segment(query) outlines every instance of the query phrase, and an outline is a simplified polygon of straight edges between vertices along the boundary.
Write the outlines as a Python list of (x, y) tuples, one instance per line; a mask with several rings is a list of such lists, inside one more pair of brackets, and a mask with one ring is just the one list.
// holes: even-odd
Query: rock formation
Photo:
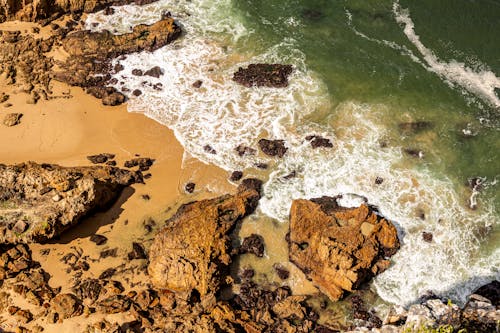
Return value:
[(338, 205), (335, 198), (329, 197), (323, 197), (318, 199), (306, 200), (301, 199), (293, 201), (290, 214), (289, 255), (290, 261), (300, 268), (317, 287), (333, 301), (339, 300), (343, 296), (345, 291), (353, 291), (362, 283), (389, 267), (390, 263), (386, 258), (394, 254), (400, 246), (395, 227), (385, 219), (379, 216), (370, 208), (364, 204), (357, 208), (345, 208)]
[(236, 223), (255, 209), (260, 196), (257, 190), (240, 187), (240, 191), (235, 195), (228, 195), (213, 199), (190, 203), (182, 206), (155, 238), (149, 254), (150, 263), (148, 271), (155, 286), (181, 293), (196, 293), (202, 297), (218, 289), (223, 279), (223, 273), (231, 262), (229, 233), (234, 227)]
[(17, 20), (47, 23), (66, 13), (79, 13), (83, 12), (88, 13), (103, 9), (108, 6), (115, 5), (121, 5), (133, 3), (140, 5), (153, 2), (158, 0), (22, 0), (0, 0), (0, 23), (9, 20)]
[(240, 67), (237, 72), (234, 73), (233, 78), (234, 81), (244, 86), (249, 87), (257, 86), (258, 87), (272, 87), (276, 88), (288, 86), (288, 78), (294, 69), (291, 65), (275, 64), (251, 64), (246, 68)]
[(118, 197), (124, 187), (136, 182), (142, 182), (142, 174), (111, 167), (82, 167), (66, 168), (49, 164), (38, 164), (30, 162), (22, 164), (8, 166), (0, 164), (0, 239), (2, 243), (39, 242), (49, 240), (71, 226), (77, 223), (90, 212), (110, 204)]

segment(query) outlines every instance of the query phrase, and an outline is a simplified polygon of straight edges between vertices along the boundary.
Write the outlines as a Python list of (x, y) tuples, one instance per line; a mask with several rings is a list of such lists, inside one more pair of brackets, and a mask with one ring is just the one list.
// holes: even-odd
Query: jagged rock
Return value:
[[(124, 187), (136, 182), (142, 182), (142, 174), (111, 167), (98, 166), (92, 167), (72, 167), (68, 168), (49, 164), (38, 164), (30, 162), (11, 166), (0, 165), (0, 241), (7, 243), (30, 242), (40, 242), (48, 240), (59, 234), (66, 229), (78, 223), (85, 216), (92, 211), (103, 208), (112, 203), (118, 196)], [(19, 233), (19, 221), (24, 221), (23, 232)], [(57, 196), (57, 200), (52, 199)]]
[(145, 72), (144, 71), (144, 75), (150, 76), (153, 77), (158, 78), (164, 74), (164, 71), (158, 66), (156, 66), (150, 69)]
[(275, 264), (274, 263), (273, 268), (280, 279), (285, 280), (289, 278), (290, 273), (286, 268), (279, 264)]
[(95, 234), (90, 237), (90, 241), (94, 242), (97, 246), (102, 245), (106, 243), (108, 238), (102, 235)]
[(493, 305), (498, 306), (500, 305), (500, 283), (497, 279), (477, 289), (473, 294), (476, 294), (486, 298), (490, 300), (490, 301)]
[(65, 319), (81, 315), (83, 312), (83, 306), (80, 301), (75, 295), (66, 293), (68, 294), (60, 294), (56, 296), (52, 299), (50, 303), (51, 307), (51, 311), (56, 314), (58, 319)]
[(62, 42), (63, 47), (70, 56), (77, 57), (88, 57), (100, 59), (114, 57), (124, 54), (142, 51), (147, 51), (151, 52), (169, 43), (174, 40), (180, 35), (181, 31), (180, 27), (175, 23), (173, 18), (165, 18), (149, 26), (141, 24), (134, 27), (132, 32), (120, 35), (114, 35), (108, 31), (95, 32), (87, 31), (77, 31), (67, 36)]
[(99, 311), (108, 314), (118, 313), (127, 311), (131, 307), (132, 302), (129, 298), (123, 295), (115, 295), (103, 300), (98, 303), (98, 307)]
[(140, 259), (147, 259), (147, 255), (143, 246), (140, 244), (136, 242), (133, 242), (132, 245), (133, 247), (131, 252), (129, 252), (127, 256), (129, 260)]
[(3, 123), (6, 126), (11, 127), (19, 124), (20, 122), (20, 120), (23, 115), (24, 114), (18, 113), (9, 113), (4, 116)]
[(379, 216), (365, 204), (357, 208), (345, 208), (338, 205), (335, 198), (323, 197), (318, 199), (306, 200), (301, 199), (293, 201), (290, 213), (289, 256), (291, 262), (301, 269), (316, 286), (333, 301), (340, 299), (346, 291), (351, 291), (355, 289), (362, 283), (386, 269), (391, 264), (385, 257), (393, 255), (399, 247), (399, 242), (395, 228), (390, 222)]
[(184, 188), (187, 193), (193, 193), (195, 189), (196, 184), (191, 182), (190, 182), (186, 184)]
[(236, 147), (235, 150), (239, 156), (244, 156), (255, 155), (256, 151), (255, 149), (242, 145), (240, 145)]
[(274, 140), (260, 139), (258, 143), (261, 150), (267, 155), (272, 156), (276, 156), (280, 158), (283, 157), (287, 150), (284, 140)]
[(135, 158), (125, 162), (124, 166), (128, 168), (139, 166), (139, 170), (142, 171), (147, 171), (153, 164), (155, 160), (150, 158)]
[(100, 154), (87, 156), (87, 158), (91, 163), (96, 164), (101, 164), (106, 162), (109, 160), (114, 158), (116, 156), (113, 154), (106, 153), (102, 153)]
[(317, 148), (322, 147), (327, 148), (331, 148), (334, 146), (333, 145), (329, 139), (316, 135), (310, 135), (305, 138), (308, 142), (309, 140), (312, 147), (313, 148)]
[(291, 65), (273, 64), (251, 64), (246, 68), (240, 67), (237, 72), (233, 76), (233, 80), (238, 83), (244, 86), (249, 87), (255, 86), (260, 87), (288, 87), (288, 78), (294, 69)]
[(240, 248), (239, 251), (241, 253), (251, 253), (257, 256), (258, 257), (263, 257), (264, 253), (264, 241), (262, 237), (262, 236), (256, 234), (252, 234), (249, 236), (244, 238)]
[(239, 181), (243, 176), (243, 172), (241, 171), (233, 171), (231, 174), (230, 179), (229, 177), (230, 181), (236, 182), (234, 181)]
[(22, 1), (12, 0), (8, 0), (0, 2), (0, 23), (8, 20), (35, 21), (45, 24), (59, 17), (63, 14), (70, 13), (78, 13), (83, 12), (88, 13), (107, 8), (112, 5), (115, 6), (133, 3), (137, 5), (141, 5), (158, 1), (156, 0), (69, 0), (58, 0), (48, 1), (26, 0)]
[(24, 244), (18, 244), (14, 246), (10, 245), (0, 245), (0, 281), (17, 275), (23, 271), (30, 268), (32, 266), (32, 262), (31, 253), (28, 246)]
[(231, 261), (229, 233), (240, 219), (249, 214), (256, 208), (260, 194), (253, 189), (240, 188), (236, 195), (227, 195), (213, 199), (190, 203), (182, 206), (157, 235), (150, 249), (149, 254), (150, 263), (148, 267), (148, 271), (154, 285), (177, 292), (190, 293), (195, 290), (201, 297), (217, 290), (224, 279), (224, 273)]

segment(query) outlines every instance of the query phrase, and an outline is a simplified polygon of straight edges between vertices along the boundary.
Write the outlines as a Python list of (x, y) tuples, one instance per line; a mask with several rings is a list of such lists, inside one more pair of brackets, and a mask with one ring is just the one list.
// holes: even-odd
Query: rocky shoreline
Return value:
[[(239, 243), (238, 229), (257, 208), (262, 190), (260, 180), (233, 173), (230, 178), (239, 185), (234, 193), (185, 203), (159, 225), (153, 218), (142, 221), (143, 235), (126, 248), (109, 247), (103, 234), (91, 234), (90, 239), (96, 249), (97, 256), (73, 246), (58, 254), (38, 245), (56, 243), (64, 232), (81, 225), (95, 212), (109, 209), (131, 185), (148, 182), (153, 159), (137, 157), (118, 167), (113, 154), (104, 153), (87, 157), (92, 166), (64, 167), (54, 164), (29, 162), (13, 165), (0, 165), (0, 325), (2, 331), (31, 332), (54, 330), (66, 322), (80, 318), (86, 332), (425, 332), (452, 332), (465, 329), (469, 332), (498, 332), (500, 320), (499, 296), (500, 284), (494, 281), (476, 291), (463, 308), (434, 295), (425, 295), (418, 303), (406, 308), (394, 306), (384, 315), (367, 306), (361, 295), (372, 278), (391, 266), (390, 258), (401, 246), (395, 226), (367, 203), (351, 208), (341, 207), (337, 197), (294, 200), (290, 212), (290, 226), (286, 238), (290, 260), (319, 291), (310, 295), (295, 295), (288, 284), (291, 272), (277, 264), (274, 268), (283, 283), (256, 283), (252, 267), (240, 268), (236, 277), (230, 271), (241, 255), (264, 256), (266, 246), (261, 235), (253, 234)], [(110, 65), (113, 58), (140, 51), (152, 51), (171, 43), (182, 34), (180, 26), (168, 13), (152, 26), (138, 25), (128, 34), (115, 35), (107, 31), (97, 33), (81, 30), (82, 14), (129, 3), (146, 4), (155, 0), (24, 1), (23, 5), (15, 1), (0, 1), (0, 22), (14, 20), (38, 22), (49, 31), (42, 37), (34, 27), (31, 33), (20, 31), (0, 31), (0, 78), (28, 96), (26, 103), (33, 104), (70, 95), (55, 96), (50, 84), (53, 80), (80, 87), (106, 105), (118, 105), (126, 101), (125, 94), (112, 87), (111, 74), (124, 69)], [(233, 80), (246, 87), (286, 87), (293, 66), (277, 64), (252, 64), (235, 72)], [(56, 258), (74, 283), (70, 288), (63, 288), (36, 258)], [(265, 155), (280, 158), (288, 152), (285, 141), (260, 139), (259, 147)], [(343, 298), (350, 304), (344, 313), (348, 320), (336, 320), (328, 306)], [(332, 148), (331, 140), (314, 135), (306, 138), (313, 148)], [(15, 126), (23, 121), (21, 113), (7, 113), (3, 119), (4, 126)], [(160, 66), (134, 75), (163, 76)], [(195, 192), (195, 184), (191, 182), (182, 185), (189, 194)], [(10, 103), (9, 96), (2, 92), (0, 99), (5, 108)], [(236, 151), (242, 155), (254, 148), (238, 147)], [(67, 20), (64, 26), (53, 22), (61, 18)], [(55, 51), (64, 53), (65, 57), (53, 57)], [(142, 194), (142, 201), (150, 200), (149, 194)], [(11, 323), (8, 329), (3, 327), (3, 322)], [(141, 221), (126, 221), (137, 225)]]

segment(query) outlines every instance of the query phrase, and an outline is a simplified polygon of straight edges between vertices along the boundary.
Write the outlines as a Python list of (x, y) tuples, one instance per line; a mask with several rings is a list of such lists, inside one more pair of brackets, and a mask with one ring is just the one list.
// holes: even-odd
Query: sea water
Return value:
[[(414, 302), (425, 292), (430, 291), (461, 303), (473, 289), (500, 276), (499, 222), (500, 132), (500, 46), (497, 35), (500, 30), (500, 2), (489, 0), (471, 2), (464, 0), (385, 1), (269, 0), (162, 0), (149, 5), (115, 7), (114, 15), (92, 14), (86, 20), (88, 29), (126, 33), (136, 24), (153, 24), (168, 10), (183, 28), (182, 38), (156, 51), (132, 54), (118, 61), (126, 68), (115, 75), (118, 89), (126, 91), (141, 90), (139, 98), (129, 94), (128, 111), (142, 113), (169, 127), (190, 155), (230, 171), (243, 170), (247, 175), (258, 174), (258, 163), (266, 163), (264, 194), (255, 217), (265, 223), (266, 238), (283, 242), (283, 227), (272, 228), (271, 223), (286, 223), (292, 199), (342, 194), (363, 196), (397, 226), (402, 245), (389, 269), (374, 279), (372, 287), (384, 301), (404, 305)], [(240, 67), (259, 62), (292, 64), (294, 68), (287, 88), (245, 88), (231, 80), (233, 73)], [(239, 156), (234, 149), (241, 144), (255, 149), (261, 137), (285, 140), (288, 151), (282, 159), (267, 157), (263, 154)], [(334, 147), (313, 149), (305, 137), (314, 134), (330, 139)], [(132, 69), (146, 70), (159, 65), (165, 73), (159, 79), (132, 75)], [(428, 122), (421, 130), (406, 130), (401, 123)], [(424, 242), (423, 231), (433, 233), (432, 243)], [(193, 82), (202, 81), (201, 88), (193, 88)], [(156, 83), (162, 83), (163, 90), (153, 89)], [(271, 252), (264, 259), (275, 260)], [(285, 177), (294, 171), (296, 177)], [(277, 254), (281, 261), (286, 254)], [(480, 184), (471, 190), (470, 184)]]

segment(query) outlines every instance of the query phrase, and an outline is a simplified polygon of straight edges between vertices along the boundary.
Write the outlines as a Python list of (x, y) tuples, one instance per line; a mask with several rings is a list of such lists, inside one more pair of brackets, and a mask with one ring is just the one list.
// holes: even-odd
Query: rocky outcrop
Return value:
[(140, 5), (158, 1), (156, 0), (25, 0), (21, 1), (17, 0), (0, 0), (0, 23), (9, 20), (34, 21), (40, 21), (45, 24), (57, 18), (61, 15), (67, 13), (79, 13), (83, 12), (88, 13), (103, 9), (108, 6), (130, 4), (134, 3)]
[(11, 166), (0, 165), (0, 240), (4, 243), (37, 242), (49, 240), (71, 226), (77, 223), (90, 212), (102, 208), (111, 203), (118, 197), (124, 187), (136, 182), (142, 182), (142, 174), (111, 167), (79, 167), (67, 168), (49, 164), (38, 164), (30, 162)]
[(257, 142), (262, 152), (269, 156), (277, 157), (282, 158), (285, 154), (288, 149), (285, 145), (285, 141), (283, 140), (275, 140), (261, 139)]
[(237, 72), (234, 73), (233, 78), (234, 81), (246, 87), (272, 87), (276, 88), (288, 86), (288, 78), (294, 69), (291, 65), (275, 64), (251, 64), (246, 68), (240, 67)]
[[(97, 98), (102, 99), (104, 105), (119, 105), (125, 101), (125, 96), (114, 88), (108, 86), (112, 73), (120, 69), (111, 66), (111, 59), (120, 55), (146, 50), (150, 52), (162, 47), (179, 37), (181, 33), (181, 29), (171, 17), (165, 17), (152, 25), (139, 25), (134, 27), (132, 32), (120, 35), (115, 35), (108, 31), (95, 32), (87, 31), (78, 31), (69, 35), (62, 40), (62, 47), (70, 56), (66, 61), (57, 63), (61, 70), (54, 73), (54, 78), (68, 84), (85, 88), (87, 92)], [(161, 69), (152, 71), (150, 75), (158, 75)]]
[(376, 214), (371, 208), (364, 204), (357, 208), (345, 208), (338, 205), (336, 199), (331, 197), (323, 197), (318, 199), (306, 200), (301, 199), (293, 201), (290, 214), (289, 251), (290, 261), (300, 268), (317, 287), (333, 301), (340, 300), (346, 291), (353, 291), (362, 283), (388, 268), (391, 262), (385, 258), (394, 254), (399, 247), (399, 242), (396, 229), (390, 222)]
[(258, 191), (247, 187), (241, 187), (236, 195), (228, 195), (213, 199), (190, 203), (182, 206), (156, 237), (150, 249), (148, 271), (155, 286), (179, 293), (195, 294), (202, 296), (215, 292), (224, 281), (224, 273), (231, 262), (229, 234), (239, 220), (252, 212), (256, 208), (260, 195)]
[(9, 113), (4, 116), (3, 123), (5, 126), (10, 127), (14, 126), (19, 124), (23, 114), (19, 113)]

